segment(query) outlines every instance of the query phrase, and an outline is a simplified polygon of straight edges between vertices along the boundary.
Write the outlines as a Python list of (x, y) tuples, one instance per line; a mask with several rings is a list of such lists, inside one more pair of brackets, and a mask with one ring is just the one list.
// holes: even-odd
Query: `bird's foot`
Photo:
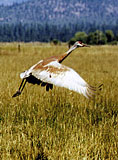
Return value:
[(22, 92), (18, 90), (12, 97), (12, 98), (20, 95), (21, 93)]

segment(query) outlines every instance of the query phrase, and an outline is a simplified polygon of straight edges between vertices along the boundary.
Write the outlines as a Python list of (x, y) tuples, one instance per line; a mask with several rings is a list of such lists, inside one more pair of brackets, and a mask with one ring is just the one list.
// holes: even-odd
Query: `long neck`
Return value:
[(64, 54), (63, 54), (59, 60), (59, 64), (60, 63), (71, 54), (71, 52), (77, 48), (77, 46), (73, 46)]

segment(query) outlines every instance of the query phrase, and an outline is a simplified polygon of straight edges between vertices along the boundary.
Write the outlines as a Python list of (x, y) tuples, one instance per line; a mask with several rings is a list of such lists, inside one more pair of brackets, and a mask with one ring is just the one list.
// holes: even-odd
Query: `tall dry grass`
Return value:
[(89, 48), (85, 48), (77, 49), (62, 63), (74, 69), (91, 85), (96, 86), (102, 83), (105, 84), (100, 94), (96, 96), (94, 100), (89, 100), (76, 93), (63, 88), (55, 87), (52, 91), (46, 92), (45, 88), (35, 85), (27, 84), (21, 96), (13, 99), (12, 96), (18, 88), (21, 81), (19, 77), (20, 72), (24, 71), (41, 59), (54, 55), (58, 55), (63, 53), (68, 49), (66, 45), (56, 46), (51, 46), (50, 44), (30, 43), (21, 43), (19, 51), (17, 43), (1, 43), (0, 46), (0, 159), (5, 160), (33, 159), (56, 160), (113, 160), (118, 160), (118, 80), (118, 46), (93, 46)]

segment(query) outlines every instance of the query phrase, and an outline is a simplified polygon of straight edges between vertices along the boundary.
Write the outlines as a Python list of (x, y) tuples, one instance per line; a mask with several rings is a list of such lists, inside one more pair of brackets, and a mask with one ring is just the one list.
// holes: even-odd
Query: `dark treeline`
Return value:
[(18, 23), (20, 24), (0, 24), (0, 41), (3, 42), (21, 41), (25, 42), (36, 41), (44, 42), (48, 42), (54, 39), (57, 39), (61, 41), (68, 41), (73, 35), (77, 29), (78, 28), (80, 27), (76, 26), (73, 29), (73, 27), (71, 24), (69, 27), (65, 25), (64, 26), (54, 25), (50, 25), (46, 23), (46, 24), (39, 24), (34, 23), (26, 24)]
[[(0, 24), (0, 42), (11, 42), (15, 41), (24, 42), (38, 41), (43, 42), (49, 42), (53, 40), (54, 39), (56, 39), (60, 41), (65, 42), (69, 41), (76, 33), (77, 32), (85, 32), (89, 37), (87, 38), (91, 38), (93, 32), (94, 32), (97, 30), (99, 30), (105, 33), (106, 30), (111, 29), (113, 32), (114, 36), (113, 40), (117, 40), (118, 35), (117, 37), (118, 26), (114, 26), (112, 27), (105, 25), (100, 26), (100, 27), (94, 24), (83, 24), (85, 23), (79, 24), (75, 24), (63, 25), (62, 27), (62, 25), (44, 24), (35, 23), (25, 24), (20, 23), (18, 24), (12, 24), (7, 23), (3, 24)], [(91, 41), (90, 43), (95, 43)], [(90, 35), (91, 33), (91, 37)], [(77, 35), (76, 36), (77, 38)]]

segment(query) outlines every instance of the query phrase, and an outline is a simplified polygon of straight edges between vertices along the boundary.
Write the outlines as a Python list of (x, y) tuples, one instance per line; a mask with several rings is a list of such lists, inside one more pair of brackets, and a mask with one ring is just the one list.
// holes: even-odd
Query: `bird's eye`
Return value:
[(80, 42), (79, 40), (78, 43), (82, 44), (81, 40)]

